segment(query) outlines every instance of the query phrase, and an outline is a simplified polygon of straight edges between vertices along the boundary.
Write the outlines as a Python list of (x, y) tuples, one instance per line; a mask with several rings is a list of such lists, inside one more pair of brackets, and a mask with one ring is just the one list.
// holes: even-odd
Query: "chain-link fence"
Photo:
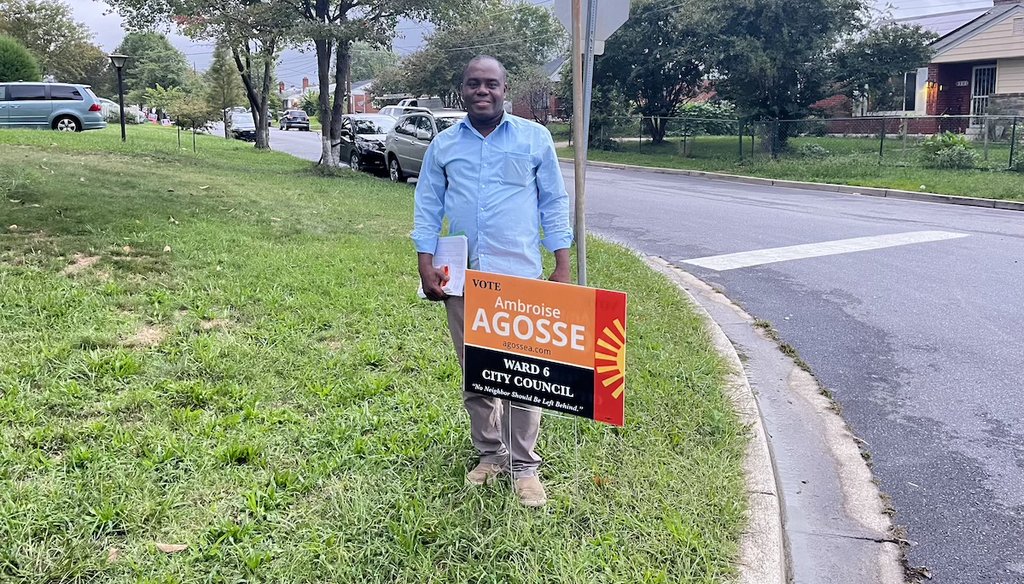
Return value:
[(607, 150), (729, 162), (788, 160), (827, 161), (866, 165), (881, 165), (962, 169), (1024, 169), (1024, 117), (974, 116), (943, 116), (939, 117), (871, 117), (776, 120), (713, 119), (684, 117), (666, 118), (632, 117), (594, 119), (589, 148), (596, 150)]

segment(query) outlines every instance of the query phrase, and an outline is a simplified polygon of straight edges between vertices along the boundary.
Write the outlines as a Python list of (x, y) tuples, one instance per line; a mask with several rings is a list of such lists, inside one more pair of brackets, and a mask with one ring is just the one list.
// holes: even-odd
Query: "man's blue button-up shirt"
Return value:
[[(551, 252), (569, 247), (573, 243), (569, 215), (569, 202), (550, 133), (541, 125), (506, 113), (498, 126), (485, 138), (473, 127), (468, 117), (437, 135), (426, 151), (415, 192), (414, 228), (411, 236), (418, 252), (434, 254), (445, 216), (449, 222), (449, 234), (466, 234), (468, 239), (470, 269), (537, 279), (542, 273), (540, 243)], [(541, 226), (545, 237), (539, 238)]]

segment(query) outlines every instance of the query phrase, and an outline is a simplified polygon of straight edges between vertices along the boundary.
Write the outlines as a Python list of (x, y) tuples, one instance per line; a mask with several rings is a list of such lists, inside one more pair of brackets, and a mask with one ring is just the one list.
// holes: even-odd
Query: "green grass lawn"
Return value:
[(346, 171), (324, 178), (298, 159), (211, 136), (198, 136), (198, 155), (178, 151), (173, 129), (132, 126), (125, 146), (114, 129), (76, 134), (35, 131), (0, 131), (0, 484), (0, 582), (725, 582), (731, 579), (746, 507), (741, 466), (746, 436), (722, 391), (724, 365), (710, 345), (700, 322), (675, 288), (620, 248), (593, 241), (590, 271), (593, 284), (630, 293), (627, 424), (624, 429), (545, 415), (540, 448), (551, 502), (543, 511), (525, 510), (515, 501), (508, 481), (482, 489), (463, 485), (473, 454), (458, 388), (460, 376), (439, 306), (416, 299), (415, 257), (409, 240), (412, 189)]
[[(949, 170), (926, 168), (919, 163), (917, 142), (902, 143), (897, 137), (885, 143), (880, 164), (879, 153), (880, 140), (871, 138), (817, 137), (791, 138), (790, 143), (794, 150), (803, 145), (816, 144), (826, 149), (830, 154), (821, 160), (790, 154), (773, 161), (764, 155), (758, 142), (751, 157), (749, 136), (744, 143), (744, 161), (739, 160), (739, 142), (736, 136), (700, 136), (688, 146), (690, 155), (684, 156), (681, 141), (675, 138), (655, 146), (649, 142), (621, 141), (621, 151), (614, 152), (591, 149), (589, 155), (590, 160), (633, 164), (643, 166), (711, 171), (750, 176), (824, 183), (891, 188), (912, 191), (995, 199), (1024, 200), (1024, 174), (1005, 170), (1009, 160), (1009, 147), (1005, 145), (991, 145), (987, 162), (982, 160), (977, 170)], [(559, 156), (573, 157), (572, 148), (560, 148)]]

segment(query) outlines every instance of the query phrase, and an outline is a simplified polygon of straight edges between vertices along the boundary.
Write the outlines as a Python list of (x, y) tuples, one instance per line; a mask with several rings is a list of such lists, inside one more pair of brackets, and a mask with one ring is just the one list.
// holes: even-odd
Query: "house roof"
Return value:
[(1024, 16), (1024, 4), (1008, 4), (994, 7), (983, 14), (955, 29), (933, 42), (931, 46), (937, 56), (956, 47), (1004, 20), (1009, 14), (1014, 13)]
[(925, 29), (941, 36), (949, 33), (974, 20), (990, 10), (990, 8), (973, 8), (933, 14), (895, 19), (895, 22), (908, 25), (918, 25)]
[(543, 65), (542, 69), (545, 76), (552, 82), (559, 82), (561, 79), (561, 71), (563, 64), (567, 61), (567, 57), (563, 56), (555, 59)]

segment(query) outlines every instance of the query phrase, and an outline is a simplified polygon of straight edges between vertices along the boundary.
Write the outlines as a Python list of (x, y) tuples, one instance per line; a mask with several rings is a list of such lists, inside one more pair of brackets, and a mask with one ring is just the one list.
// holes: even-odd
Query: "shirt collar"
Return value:
[[(467, 115), (459, 122), (465, 127), (478, 136), (485, 139), (472, 124), (467, 113)], [(510, 117), (508, 113), (503, 111), (502, 117), (501, 121), (497, 124), (492, 132), (492, 134), (507, 123), (510, 123)]]

